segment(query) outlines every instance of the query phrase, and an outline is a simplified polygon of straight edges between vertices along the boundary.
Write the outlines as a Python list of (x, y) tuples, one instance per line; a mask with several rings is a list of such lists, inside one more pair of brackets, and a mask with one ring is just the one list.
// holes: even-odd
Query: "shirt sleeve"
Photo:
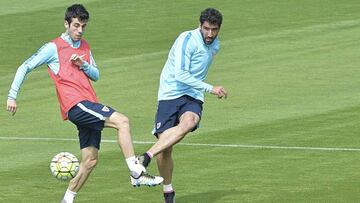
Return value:
[(57, 51), (56, 46), (53, 42), (49, 42), (41, 47), (38, 51), (29, 58), (18, 68), (11, 86), (10, 91), (9, 89), (8, 99), (15, 100), (16, 100), (18, 93), (23, 82), (24, 81), (27, 74), (36, 68), (44, 64), (48, 64), (52, 62), (51, 61), (55, 59)]
[(93, 81), (97, 81), (99, 78), (99, 71), (97, 67), (94, 59), (91, 52), (90, 53), (90, 63), (89, 63), (85, 61), (81, 67), (81, 68), (88, 77)]
[(191, 33), (189, 32), (190, 33), (180, 35), (178, 41), (175, 46), (175, 71), (175, 79), (180, 82), (188, 85), (200, 91), (207, 92), (211, 92), (213, 87), (213, 86), (198, 79), (191, 75), (189, 71), (190, 65), (190, 59), (193, 52), (194, 54), (194, 47), (192, 43), (191, 42)]

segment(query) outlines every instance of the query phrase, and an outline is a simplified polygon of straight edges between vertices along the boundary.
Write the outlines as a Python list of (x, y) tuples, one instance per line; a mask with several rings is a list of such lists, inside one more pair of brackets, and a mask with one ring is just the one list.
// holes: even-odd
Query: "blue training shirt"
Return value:
[[(18, 68), (16, 73), (8, 95), (8, 99), (16, 100), (18, 92), (27, 74), (36, 68), (44, 64), (47, 64), (51, 71), (56, 75), (58, 74), (59, 70), (59, 60), (56, 46), (54, 42), (49, 42), (44, 45), (34, 54), (29, 58)], [(99, 79), (99, 71), (94, 60), (90, 50), (90, 64), (85, 61), (81, 68), (85, 73), (91, 80), (96, 81)], [(74, 48), (79, 48), (81, 44), (81, 41), (73, 41), (68, 34), (64, 33), (60, 36), (63, 39)]]
[(199, 27), (197, 29), (181, 33), (174, 43), (170, 51), (166, 62), (161, 73), (158, 95), (158, 100), (169, 100), (178, 98), (184, 95), (187, 95), (199, 100), (204, 101), (204, 92), (211, 92), (213, 86), (204, 82), (213, 59), (214, 55), (218, 53), (219, 49), (219, 42), (217, 38), (210, 45), (206, 45), (203, 40), (203, 38)]

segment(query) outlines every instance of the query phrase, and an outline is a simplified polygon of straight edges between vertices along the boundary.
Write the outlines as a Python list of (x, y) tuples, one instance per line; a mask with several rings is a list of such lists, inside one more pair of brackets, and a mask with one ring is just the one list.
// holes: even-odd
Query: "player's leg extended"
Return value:
[(70, 181), (68, 189), (74, 192), (78, 192), (86, 181), (89, 176), (91, 172), (95, 167), (97, 163), (98, 157), (98, 149), (92, 146), (91, 146), (81, 149), (82, 158), (78, 174)]
[(128, 118), (124, 115), (120, 113), (116, 112), (114, 112), (111, 116), (105, 119), (105, 127), (109, 127), (114, 128), (117, 130), (117, 140), (123, 154), (125, 158), (132, 176), (137, 177), (139, 177), (142, 173), (146, 171), (146, 170), (142, 165), (136, 164), (136, 158), (134, 154), (134, 150), (131, 136), (130, 131), (130, 126)]
[(160, 184), (163, 180), (163, 178), (155, 176), (152, 176), (146, 173), (145, 167), (140, 163), (138, 161), (134, 154), (134, 150), (131, 137), (130, 130), (130, 126), (128, 118), (122, 114), (115, 111), (110, 117), (105, 119), (105, 127), (111, 127), (117, 129), (118, 133), (118, 143), (126, 159), (126, 162), (131, 173), (131, 184), (134, 186), (146, 185), (150, 186), (154, 186)]
[(105, 127), (111, 127), (117, 129), (117, 138), (119, 146), (121, 149), (126, 159), (127, 158), (133, 156), (134, 156), (134, 151), (130, 130), (130, 126), (128, 118), (124, 115), (120, 113), (116, 112), (115, 112), (108, 118), (106, 118), (105, 123)]
[(168, 129), (163, 132), (156, 143), (148, 150), (151, 153), (155, 156), (164, 150), (171, 147), (183, 139), (185, 135), (191, 131), (196, 127), (200, 120), (200, 117), (195, 113), (188, 111), (181, 115), (178, 125)]

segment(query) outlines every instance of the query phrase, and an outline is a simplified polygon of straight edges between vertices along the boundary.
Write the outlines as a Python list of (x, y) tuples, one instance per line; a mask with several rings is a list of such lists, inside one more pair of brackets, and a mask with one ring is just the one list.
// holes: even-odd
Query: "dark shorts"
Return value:
[(101, 132), (104, 127), (105, 119), (111, 116), (115, 111), (115, 110), (110, 107), (101, 104), (88, 101), (83, 101), (72, 107), (68, 112), (68, 119), (77, 126), (80, 145), (80, 150), (89, 146), (93, 146), (100, 150)]
[[(152, 132), (156, 137), (164, 131), (177, 125), (182, 114), (188, 111), (195, 113), (201, 118), (202, 110), (202, 106), (203, 102), (186, 95), (176, 99), (170, 100), (162, 100), (158, 102), (158, 107), (155, 119), (155, 123), (154, 128)], [(191, 131), (194, 131), (199, 127), (197, 126)]]

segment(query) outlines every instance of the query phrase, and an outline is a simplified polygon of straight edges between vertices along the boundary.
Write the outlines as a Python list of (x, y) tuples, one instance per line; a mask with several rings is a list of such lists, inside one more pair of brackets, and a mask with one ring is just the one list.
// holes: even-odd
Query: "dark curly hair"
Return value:
[(87, 21), (89, 18), (89, 14), (88, 12), (83, 5), (79, 4), (74, 4), (67, 8), (67, 9), (65, 13), (65, 20), (70, 24), (71, 24), (72, 18), (77, 18), (81, 21)]
[(210, 23), (210, 24), (219, 25), (217, 26), (221, 27), (222, 21), (223, 18), (221, 13), (217, 10), (213, 8), (208, 8), (201, 12), (200, 19), (200, 23), (201, 25), (206, 21)]

